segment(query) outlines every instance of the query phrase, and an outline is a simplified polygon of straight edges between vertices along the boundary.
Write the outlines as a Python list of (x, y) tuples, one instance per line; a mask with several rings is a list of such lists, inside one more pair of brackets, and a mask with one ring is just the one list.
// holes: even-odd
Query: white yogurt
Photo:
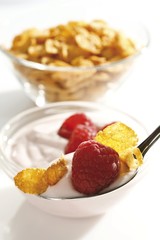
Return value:
[(21, 130), (16, 134), (15, 135), (12, 139), (7, 150), (10, 158), (24, 168), (29, 167), (48, 167), (49, 163), (60, 156), (64, 151), (65, 146), (67, 142), (67, 140), (57, 135), (57, 126), (55, 122), (54, 121), (54, 125), (50, 122), (46, 122), (48, 123), (41, 124), (41, 123), (36, 125), (32, 124)]

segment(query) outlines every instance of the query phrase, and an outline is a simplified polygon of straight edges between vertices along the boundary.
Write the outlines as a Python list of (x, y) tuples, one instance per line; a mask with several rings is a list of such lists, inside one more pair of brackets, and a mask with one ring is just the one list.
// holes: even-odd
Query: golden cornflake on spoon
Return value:
[(40, 194), (46, 191), (48, 187), (48, 183), (47, 182), (45, 173), (46, 171), (45, 169), (31, 168), (27, 168), (18, 173), (14, 178), (15, 185), (22, 191), (25, 193), (34, 194)]
[(116, 151), (117, 151), (122, 161), (126, 163), (130, 170), (137, 169), (143, 162), (143, 157), (139, 149), (135, 147), (138, 143), (138, 139), (137, 134), (134, 132), (135, 131), (123, 123), (121, 122), (116, 122), (108, 126), (103, 130), (98, 132), (95, 138), (95, 140), (104, 145), (112, 148)]
[(48, 184), (49, 185), (51, 186), (54, 185), (66, 174), (68, 170), (66, 165), (66, 161), (62, 157), (58, 162), (53, 164), (49, 167), (47, 168), (46, 172), (46, 176)]
[(46, 191), (49, 185), (50, 186), (55, 185), (67, 172), (68, 170), (66, 164), (66, 162), (62, 157), (59, 161), (53, 164), (49, 167), (47, 169), (35, 168), (28, 168), (18, 173), (14, 178), (15, 185), (22, 191), (25, 193), (34, 194), (40, 194)]

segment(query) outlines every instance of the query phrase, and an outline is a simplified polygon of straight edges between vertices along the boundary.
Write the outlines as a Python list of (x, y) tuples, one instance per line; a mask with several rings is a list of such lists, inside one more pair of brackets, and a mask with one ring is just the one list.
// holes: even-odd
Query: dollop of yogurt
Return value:
[(50, 163), (55, 159), (59, 157), (63, 152), (64, 154), (64, 149), (67, 142), (67, 140), (58, 136), (57, 132), (54, 131), (50, 128), (47, 129), (48, 124), (46, 127), (42, 126), (37, 128), (29, 129), (25, 129), (24, 131), (20, 131), (12, 140), (7, 150), (10, 157), (13, 161), (17, 163), (24, 168), (31, 167), (48, 167), (49, 163)]

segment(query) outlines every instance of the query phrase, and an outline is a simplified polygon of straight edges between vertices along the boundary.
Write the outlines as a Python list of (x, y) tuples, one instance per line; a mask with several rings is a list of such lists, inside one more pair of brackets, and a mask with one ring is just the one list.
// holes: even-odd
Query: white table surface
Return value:
[[(114, 240), (118, 239), (129, 240), (141, 240), (160, 239), (159, 223), (160, 209), (160, 192), (159, 185), (160, 155), (160, 144), (158, 141), (149, 152), (147, 156), (150, 160), (149, 168), (143, 180), (133, 188), (132, 192), (128, 193), (125, 199), (103, 216), (86, 219), (70, 219), (60, 218), (48, 215), (35, 208), (28, 203), (23, 196), (14, 186), (13, 182), (0, 170), (0, 240), (34, 240), (67, 239), (74, 240), (83, 239), (90, 240), (105, 239)], [(103, 4), (106, 9), (106, 14), (111, 12), (115, 15), (121, 15), (139, 19), (148, 27), (151, 37), (151, 44), (146, 54), (141, 58), (139, 63), (128, 77), (128, 79), (114, 94), (103, 99), (103, 103), (112, 105), (130, 114), (142, 122), (150, 132), (160, 124), (160, 110), (159, 106), (160, 100), (159, 86), (160, 76), (160, 63), (159, 59), (160, 53), (160, 34), (159, 27), (160, 19), (158, 7), (158, 1), (154, 0), (150, 1), (141, 1), (137, 0), (133, 1), (105, 1), (94, 1), (94, 4)], [(34, 105), (23, 92), (18, 83), (6, 65), (5, 59), (0, 54), (0, 128), (12, 117), (21, 111), (34, 106)], [(65, 9), (64, 5), (75, 4), (80, 4), (89, 10), (93, 5), (92, 1), (59, 1), (25, 1), (28, 3), (23, 3), (23, 1), (6, 1), (0, 0), (0, 21), (9, 21), (13, 16), (35, 10), (38, 2), (38, 8), (56, 7), (61, 10), (62, 18), (65, 13)]]

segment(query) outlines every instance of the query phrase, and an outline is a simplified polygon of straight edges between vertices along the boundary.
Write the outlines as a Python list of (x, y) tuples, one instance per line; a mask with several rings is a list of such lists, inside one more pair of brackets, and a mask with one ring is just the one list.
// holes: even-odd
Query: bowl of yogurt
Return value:
[[(135, 118), (115, 108), (101, 104), (89, 102), (69, 101), (71, 102), (59, 102), (49, 104), (42, 108), (34, 107), (19, 114), (12, 119), (1, 129), (0, 136), (0, 163), (5, 173), (13, 180), (16, 174), (26, 168), (46, 168), (51, 165), (54, 160), (59, 158), (64, 152), (67, 140), (57, 134), (58, 130), (66, 118), (75, 113), (84, 113), (100, 127), (110, 122), (120, 121), (130, 126), (138, 134), (139, 142), (142, 142), (148, 134), (146, 128)], [(48, 213), (56, 216), (71, 217), (89, 217), (105, 213), (109, 209), (110, 209), (122, 199), (124, 198), (128, 191), (142, 178), (147, 162), (145, 162), (133, 179), (126, 184), (116, 183), (122, 185), (115, 190), (111, 188), (107, 193), (103, 192), (100, 194), (92, 196), (86, 196), (76, 191), (73, 187), (70, 180), (70, 170), (63, 179), (59, 181), (56, 185), (47, 189), (47, 191), (40, 195), (26, 194), (23, 193), (30, 203), (42, 210)], [(69, 169), (71, 168), (72, 160), (72, 152), (66, 156), (70, 165)]]

